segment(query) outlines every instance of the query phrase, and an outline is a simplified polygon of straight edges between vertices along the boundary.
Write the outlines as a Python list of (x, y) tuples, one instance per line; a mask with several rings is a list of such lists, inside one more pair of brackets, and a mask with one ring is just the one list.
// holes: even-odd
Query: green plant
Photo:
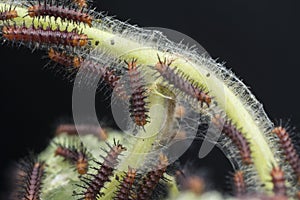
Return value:
[[(77, 44), (74, 52), (68, 47), (73, 41), (67, 42), (58, 49), (84, 56), (87, 62), (83, 70), (95, 72), (95, 76), (101, 76), (96, 67), (106, 64), (110, 67), (119, 66), (112, 69), (122, 70), (123, 64), (118, 64), (117, 60), (124, 60), (128, 61), (134, 58), (138, 59), (139, 68), (144, 74), (145, 83), (152, 83), (147, 85), (147, 94), (148, 108), (159, 104), (167, 110), (150, 109), (148, 114), (151, 121), (137, 131), (133, 137), (114, 131), (109, 131), (108, 135), (110, 142), (114, 138), (127, 148), (120, 162), (116, 167), (114, 175), (101, 191), (103, 199), (112, 199), (120, 182), (124, 177), (123, 172), (128, 170), (128, 166), (139, 170), (149, 158), (149, 152), (169, 144), (168, 139), (175, 137), (173, 131), (177, 104), (191, 94), (175, 84), (171, 85), (168, 76), (153, 80), (149, 73), (154, 72), (158, 62), (157, 54), (160, 58), (175, 59), (169, 69), (176, 66), (182, 80), (195, 84), (201, 88), (205, 94), (213, 97), (212, 102), (208, 101), (202, 106), (203, 100), (195, 101), (190, 98), (186, 101), (187, 105), (208, 118), (205, 124), (216, 118), (214, 111), (222, 111), (227, 117), (221, 115), (220, 119), (230, 119), (234, 125), (229, 127), (229, 131), (237, 127), (249, 144), (253, 163), (239, 163), (241, 169), (246, 171), (257, 172), (258, 180), (256, 187), (263, 183), (264, 190), (270, 193), (273, 186), (270, 175), (273, 166), (279, 166), (285, 161), (277, 152), (279, 147), (276, 142), (276, 137), (270, 132), (274, 127), (257, 101), (244, 84), (220, 64), (209, 58), (197, 55), (197, 53), (187, 49), (183, 46), (177, 45), (167, 40), (157, 33), (133, 27), (95, 12), (95, 18), (92, 28), (82, 24), (73, 24), (68, 21), (63, 22), (59, 19), (55, 21), (47, 17), (43, 20), (33, 20), (30, 16), (26, 16), (27, 12), (26, 6), (15, 4), (19, 17), (13, 18), (16, 26), (43, 26), (51, 25), (51, 31), (59, 27), (58, 33), (66, 29), (68, 33), (75, 28), (80, 30), (90, 38), (88, 48), (80, 48)], [(70, 198), (70, 191), (77, 189), (76, 184), (82, 184), (76, 173), (65, 165), (67, 164), (54, 155), (55, 148), (51, 146), (42, 153), (38, 158), (47, 162), (47, 175), (43, 183), (49, 187), (42, 188), (41, 196), (45, 199), (63, 199)], [(88, 149), (94, 151), (92, 155), (103, 154), (98, 148), (106, 146), (103, 141), (98, 141), (90, 135), (80, 137)], [(167, 186), (171, 192), (172, 197), (178, 195), (178, 189), (173, 177), (169, 177)], [(287, 173), (292, 178), (287, 184), (295, 185), (296, 178), (290, 169)], [(63, 139), (68, 144), (72, 136), (63, 135), (54, 139), (55, 141)], [(35, 48), (46, 49), (58, 46), (51, 44), (34, 46)], [(241, 150), (232, 148), (234, 159), (240, 159), (235, 153)], [(8, 8), (10, 3), (2, 2), (0, 6)], [(5, 32), (2, 28), (3, 39), (9, 41), (10, 37), (5, 37)], [(161, 37), (158, 41), (149, 40), (152, 37)], [(295, 189), (290, 188), (289, 195), (294, 195)], [(183, 91), (183, 95), (175, 97), (178, 91)], [(4, 27), (11, 27), (7, 23)], [(157, 152), (156, 157), (162, 152)], [(147, 39), (142, 37), (146, 35)]]

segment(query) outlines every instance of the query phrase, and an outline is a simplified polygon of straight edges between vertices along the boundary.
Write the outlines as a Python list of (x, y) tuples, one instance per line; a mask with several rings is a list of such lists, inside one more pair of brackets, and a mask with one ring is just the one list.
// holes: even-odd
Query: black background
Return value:
[[(162, 0), (143, 1), (139, 0), (124, 1), (116, 0), (102, 0), (96, 3), (98, 10), (108, 11), (109, 15), (115, 15), (122, 20), (132, 19), (128, 22), (144, 27), (162, 27), (177, 30), (195, 39), (206, 49), (213, 58), (218, 58), (220, 62), (226, 61), (226, 66), (234, 71), (251, 89), (256, 96), (263, 104), (271, 119), (292, 119), (293, 124), (300, 127), (300, 116), (299, 107), (300, 97), (298, 93), (299, 79), (299, 29), (300, 23), (299, 8), (299, 1), (295, 0), (278, 1), (256, 0), (247, 1), (233, 0), (180, 1)], [(23, 48), (18, 49), (5, 45), (0, 48), (1, 62), (0, 66), (1, 108), (1, 133), (0, 145), (1, 149), (0, 174), (1, 191), (4, 191), (7, 181), (8, 169), (12, 162), (27, 154), (29, 150), (40, 151), (45, 147), (52, 136), (51, 132), (59, 118), (71, 116), (71, 104), (72, 84), (56, 76), (52, 73), (42, 69), (48, 60), (40, 58), (45, 54), (37, 51), (33, 53)], [(223, 167), (219, 160), (215, 158), (217, 165)]]

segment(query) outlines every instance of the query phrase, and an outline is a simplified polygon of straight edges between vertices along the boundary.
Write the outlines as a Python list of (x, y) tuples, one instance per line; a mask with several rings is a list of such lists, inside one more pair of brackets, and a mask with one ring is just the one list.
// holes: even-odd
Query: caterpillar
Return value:
[(223, 133), (232, 140), (232, 141), (237, 147), (239, 151), (242, 161), (245, 165), (249, 165), (253, 163), (252, 161), (251, 152), (249, 144), (247, 140), (239, 130), (233, 125), (231, 121), (226, 120), (226, 121), (218, 114), (213, 117), (212, 121), (216, 127), (222, 131), (222, 133)]
[(185, 117), (186, 113), (187, 112), (185, 107), (182, 105), (177, 105), (175, 109), (175, 118), (181, 119), (181, 118)]
[(243, 171), (236, 171), (233, 176), (234, 193), (234, 195), (238, 197), (243, 196), (246, 192), (247, 191), (246, 188), (246, 184), (244, 179), (244, 175)]
[(80, 7), (81, 8), (89, 6), (88, 5), (87, 1), (85, 0), (74, 0), (72, 1)]
[(7, 10), (6, 5), (0, 12), (0, 20), (4, 21), (11, 20), (19, 16), (18, 15), (18, 14), (16, 10), (15, 9), (14, 7), (13, 9), (11, 4)]
[(135, 169), (128, 166), (128, 171), (125, 175), (125, 176), (120, 185), (119, 187), (118, 185), (118, 190), (115, 195), (114, 200), (130, 200), (131, 198), (131, 194), (133, 185), (136, 178), (136, 171)]
[(19, 190), (17, 193), (17, 199), (28, 200), (40, 200), (40, 194), (42, 186), (42, 182), (45, 172), (45, 163), (39, 161), (31, 156), (30, 157), (25, 159), (20, 162), (19, 166), (20, 170), (17, 176), (18, 185), (20, 186)]
[(147, 120), (149, 117), (147, 113), (149, 112), (147, 108), (146, 109), (147, 102), (146, 104), (145, 99), (147, 98), (146, 94), (145, 96), (146, 90), (141, 81), (142, 79), (141, 75), (137, 68), (137, 60), (133, 59), (130, 63), (125, 61), (128, 67), (129, 82), (130, 88), (132, 92), (129, 99), (130, 107), (129, 112), (130, 110), (130, 116), (133, 120), (137, 126), (145, 126), (149, 121)]
[(300, 200), (300, 192), (298, 191), (295, 196), (296, 199)]
[(25, 25), (21, 26), (13, 25), (5, 25), (2, 29), (2, 34), (4, 39), (9, 41), (16, 42), (16, 41), (23, 42), (29, 42), (30, 44), (35, 43), (39, 45), (44, 44), (55, 45), (59, 45), (75, 47), (82, 47), (87, 45), (89, 40), (86, 34), (82, 34), (77, 32), (77, 30), (67, 31), (67, 28), (65, 31), (61, 31), (59, 28), (53, 29), (49, 26), (45, 28), (41, 27), (33, 27), (35, 26), (26, 27)]
[(97, 172), (96, 174), (91, 175), (91, 177), (82, 177), (82, 182), (86, 184), (84, 185), (77, 185), (80, 187), (84, 189), (85, 190), (81, 193), (77, 194), (74, 195), (78, 195), (83, 196), (83, 199), (88, 200), (96, 200), (96, 198), (103, 195), (103, 193), (101, 193), (101, 189), (103, 188), (105, 183), (109, 181), (111, 176), (113, 175), (114, 168), (118, 165), (119, 161), (118, 158), (120, 154), (124, 151), (126, 151), (126, 148), (114, 140), (114, 146), (111, 146), (108, 142), (107, 144), (110, 150), (105, 152), (107, 152), (107, 156), (105, 157), (101, 156), (103, 159), (103, 163), (96, 161), (95, 162), (100, 165), (100, 168), (92, 168), (98, 171)]
[(78, 135), (78, 132), (82, 133), (93, 134), (98, 135), (101, 140), (106, 140), (108, 137), (106, 130), (100, 127), (101, 126), (89, 125), (79, 125), (75, 126), (74, 124), (62, 124), (58, 126), (57, 126), (55, 131), (55, 135), (59, 135), (63, 133), (66, 133), (70, 135)]
[(164, 79), (171, 84), (176, 88), (183, 92), (192, 98), (195, 98), (201, 104), (201, 108), (205, 104), (209, 107), (211, 103), (212, 99), (208, 94), (208, 92), (205, 92), (203, 88), (198, 84), (192, 81), (192, 79), (185, 75), (182, 71), (175, 67), (173, 69), (169, 66), (173, 63), (171, 62), (167, 62), (167, 60), (162, 61), (158, 54), (158, 58), (159, 62), (155, 65), (155, 68)]
[(53, 61), (64, 66), (68, 67), (72, 67), (79, 68), (81, 65), (83, 61), (83, 58), (79, 56), (74, 55), (70, 55), (65, 52), (66, 51), (62, 52), (57, 51), (52, 48), (51, 47), (48, 53), (48, 57)]
[(283, 149), (286, 160), (288, 161), (297, 177), (298, 181), (299, 184), (300, 182), (300, 162), (299, 155), (298, 155), (294, 146), (288, 132), (285, 128), (281, 127), (277, 127), (272, 130), (272, 133), (276, 134), (279, 139), (279, 144), (280, 142), (281, 149)]
[[(85, 84), (96, 84), (97, 89), (99, 89), (98, 86), (98, 78), (100, 78), (100, 85), (103, 84), (100, 89), (101, 90), (104, 88), (108, 89), (113, 91), (117, 98), (118, 98), (124, 102), (128, 101), (129, 97), (126, 91), (125, 84), (120, 81), (121, 77), (122, 74), (123, 76), (123, 71), (121, 70), (116, 69), (113, 67), (108, 66), (101, 64), (98, 63), (98, 62), (91, 58), (94, 55), (90, 55), (91, 57), (85, 59), (77, 69), (82, 69), (80, 72), (83, 77), (83, 79), (88, 80)], [(88, 75), (88, 77), (85, 76)]]
[(103, 82), (111, 88), (120, 99), (124, 100), (128, 100), (129, 97), (128, 96), (126, 93), (126, 91), (123, 84), (120, 83), (120, 78), (122, 78), (118, 75), (117, 70), (109, 68), (110, 67), (104, 67), (100, 68), (100, 73), (102, 78), (102, 82)]
[(275, 166), (275, 167), (272, 168), (271, 174), (273, 186), (273, 191), (275, 195), (282, 196), (286, 196), (286, 191), (285, 180), (284, 173), (280, 167)]
[(79, 146), (79, 147), (74, 146), (68, 147), (64, 145), (60, 144), (56, 144), (57, 146), (57, 147), (55, 151), (55, 156), (60, 156), (69, 161), (75, 165), (78, 173), (81, 175), (82, 175), (87, 173), (89, 164), (88, 161), (87, 149), (83, 146), (83, 145), (82, 141)]
[(146, 200), (150, 199), (153, 193), (153, 192), (158, 185), (160, 180), (163, 179), (163, 175), (165, 172), (169, 163), (168, 160), (168, 159), (165, 155), (161, 154), (160, 153), (159, 162), (154, 171), (151, 171), (147, 173), (143, 179), (137, 192), (136, 197), (135, 199), (140, 200)]
[(68, 20), (78, 24), (81, 23), (88, 24), (91, 28), (92, 24), (93, 18), (90, 14), (86, 13), (85, 13), (83, 8), (79, 11), (75, 8), (71, 8), (71, 5), (68, 9), (63, 5), (53, 5), (52, 0), (50, 0), (48, 3), (47, 0), (44, 0), (44, 4), (39, 0), (37, 5), (32, 3), (34, 2), (30, 2), (31, 6), (29, 7), (28, 8), (28, 15), (33, 18), (37, 18), (53, 16), (55, 19), (60, 18), (64, 21)]
[(182, 187), (183, 190), (187, 190), (194, 193), (194, 194), (199, 195), (203, 194), (205, 187), (205, 183), (203, 179), (195, 175), (189, 175), (191, 176), (186, 176), (179, 178), (181, 183)]

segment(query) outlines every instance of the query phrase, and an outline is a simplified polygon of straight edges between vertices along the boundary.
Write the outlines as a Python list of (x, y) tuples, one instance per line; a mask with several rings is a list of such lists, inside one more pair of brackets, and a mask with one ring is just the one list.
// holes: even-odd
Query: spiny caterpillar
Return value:
[(222, 119), (221, 115), (218, 114), (213, 117), (212, 121), (222, 132), (223, 133), (232, 140), (232, 141), (237, 147), (241, 156), (242, 160), (245, 165), (249, 165), (252, 164), (251, 152), (249, 144), (247, 140), (243, 135), (230, 121), (226, 121), (223, 119)]
[(186, 190), (191, 192), (197, 195), (202, 195), (205, 189), (205, 182), (201, 177), (194, 175), (190, 175), (188, 176), (182, 172), (181, 171), (177, 171), (176, 173), (176, 177), (178, 184), (179, 184), (182, 191), (186, 191)]
[(297, 192), (296, 197), (296, 199), (300, 200), (300, 192)]
[(128, 170), (125, 175), (123, 179), (120, 184), (120, 186), (118, 186), (118, 190), (115, 195), (114, 200), (130, 200), (132, 195), (132, 189), (135, 179), (136, 181), (136, 177), (137, 173), (136, 170), (130, 167), (128, 167)]
[(5, 7), (1, 9), (0, 14), (0, 20), (3, 21), (13, 20), (14, 18), (18, 17), (18, 14), (16, 10), (15, 11), (15, 7), (13, 8), (11, 4), (7, 10), (6, 5)]
[(42, 180), (44, 176), (45, 167), (45, 163), (38, 160), (32, 157), (29, 157), (29, 158), (22, 160), (19, 165), (19, 171), (17, 179), (18, 184), (20, 187), (18, 190), (16, 195), (18, 199), (27, 200), (40, 200), (41, 198), (40, 196), (42, 184)]
[(2, 29), (2, 34), (4, 39), (13, 42), (25, 42), (31, 44), (37, 44), (42, 45), (40, 44), (57, 45), (61, 46), (82, 47), (88, 45), (88, 38), (86, 34), (79, 33), (76, 29), (69, 31), (66, 29), (65, 31), (61, 31), (59, 28), (53, 29), (49, 26), (45, 28), (41, 27), (30, 26), (30, 27), (14, 25), (5, 25)]
[(235, 196), (239, 197), (246, 194), (246, 188), (247, 188), (244, 178), (244, 172), (242, 171), (236, 171), (233, 176), (234, 190), (234, 192)]
[(140, 184), (139, 183), (139, 188), (137, 191), (136, 198), (133, 199), (142, 200), (146, 200), (150, 199), (155, 189), (158, 185), (160, 180), (163, 179), (163, 176), (169, 164), (168, 159), (165, 155), (161, 154), (160, 153), (159, 161), (158, 165), (155, 168), (155, 169), (147, 173)]
[(186, 108), (182, 105), (178, 105), (177, 107), (176, 105), (175, 113), (175, 117), (180, 119), (184, 117), (186, 113)]
[(170, 84), (174, 85), (174, 87), (185, 93), (194, 99), (194, 98), (199, 102), (200, 102), (202, 108), (204, 103), (209, 107), (212, 100), (212, 99), (208, 94), (208, 92), (205, 92), (203, 88), (198, 84), (194, 82), (183, 72), (179, 69), (175, 67), (173, 69), (169, 66), (173, 63), (171, 62), (167, 62), (166, 57), (164, 61), (162, 61), (158, 54), (158, 58), (159, 62), (155, 65), (155, 68), (166, 81)]
[(81, 8), (89, 6), (88, 5), (87, 0), (74, 0), (72, 1), (80, 7)]
[(284, 155), (286, 159), (286, 161), (288, 161), (297, 177), (298, 181), (299, 184), (300, 180), (300, 162), (299, 155), (298, 155), (290, 138), (289, 134), (285, 128), (281, 127), (277, 127), (271, 132), (275, 134), (276, 134), (279, 139), (279, 141), (281, 148), (284, 152)]
[(106, 157), (102, 156), (100, 156), (104, 159), (102, 163), (97, 161), (94, 161), (101, 167), (97, 168), (93, 167), (92, 169), (97, 170), (96, 174), (91, 174), (91, 177), (82, 177), (82, 182), (86, 185), (77, 185), (85, 190), (81, 193), (75, 195), (78, 195), (83, 196), (83, 199), (88, 200), (95, 200), (103, 195), (103, 193), (101, 193), (101, 189), (103, 188), (105, 183), (109, 181), (111, 176), (113, 175), (113, 172), (115, 168), (118, 164), (119, 163), (118, 158), (123, 151), (126, 151), (126, 148), (114, 140), (114, 146), (111, 146), (108, 142), (107, 144), (109, 148), (109, 152), (104, 149), (103, 150), (107, 153)]
[(121, 76), (117, 73), (117, 70), (111, 68), (106, 66), (100, 68), (101, 81), (106, 84), (110, 88), (114, 91), (117, 96), (118, 97), (123, 100), (128, 100), (128, 96), (127, 94), (124, 86), (120, 81)]
[(74, 55), (70, 55), (65, 52), (66, 51), (62, 52), (57, 51), (52, 48), (51, 47), (48, 53), (48, 57), (53, 61), (64, 66), (68, 67), (72, 67), (79, 68), (81, 65), (83, 61), (83, 58), (79, 56)]
[(147, 99), (145, 86), (143, 85), (142, 80), (141, 74), (138, 70), (137, 64), (137, 60), (134, 59), (130, 62), (126, 62), (126, 63), (128, 67), (128, 73), (129, 79), (130, 91), (132, 91), (132, 93), (129, 100), (130, 106), (130, 116), (133, 120), (137, 126), (144, 126), (149, 122), (148, 119), (149, 117), (147, 113), (148, 113), (148, 109), (146, 107), (147, 103), (145, 101), (146, 97)]
[(280, 167), (273, 167), (271, 173), (272, 180), (273, 184), (273, 191), (275, 195), (282, 196), (286, 196), (287, 193), (286, 190), (285, 180), (284, 173)]
[(56, 144), (57, 147), (55, 151), (55, 156), (60, 156), (64, 158), (66, 160), (70, 162), (76, 166), (78, 173), (82, 175), (87, 173), (89, 165), (88, 160), (87, 150), (84, 146), (82, 142), (78, 145), (69, 145), (69, 146), (61, 144)]
[(81, 23), (87, 24), (91, 27), (92, 25), (93, 17), (89, 14), (84, 11), (83, 7), (80, 11), (75, 8), (70, 7), (68, 8), (64, 5), (59, 5), (57, 0), (57, 5), (52, 5), (54, 4), (52, 0), (48, 1), (46, 0), (42, 0), (45, 1), (41, 3), (41, 0), (39, 0), (37, 4), (32, 3), (34, 2), (28, 2), (32, 5), (28, 8), (28, 15), (33, 18), (39, 18), (37, 19), (48, 17), (48, 16), (52, 17), (52, 15), (55, 19), (59, 18), (63, 20), (64, 21), (71, 21), (78, 24)]

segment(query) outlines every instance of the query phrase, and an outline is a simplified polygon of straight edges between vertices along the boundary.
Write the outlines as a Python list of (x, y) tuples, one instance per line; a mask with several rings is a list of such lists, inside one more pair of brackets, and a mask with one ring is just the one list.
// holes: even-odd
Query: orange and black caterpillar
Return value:
[(163, 176), (166, 171), (169, 164), (168, 158), (165, 155), (161, 154), (160, 153), (159, 162), (157, 166), (156, 166), (154, 170), (149, 172), (143, 177), (142, 181), (139, 185), (139, 187), (135, 196), (133, 199), (140, 200), (147, 200), (151, 198), (154, 191), (159, 184), (160, 179), (161, 180), (165, 180), (164, 176)]
[(120, 76), (116, 69), (112, 69), (109, 67), (105, 66), (100, 68), (100, 73), (103, 84), (104, 83), (110, 88), (114, 91), (117, 97), (123, 100), (128, 100), (128, 96), (126, 93), (126, 91), (124, 85), (120, 83)]
[(236, 171), (233, 175), (233, 187), (234, 185), (233, 191), (234, 195), (238, 197), (245, 195), (247, 191), (247, 187), (244, 179), (244, 172), (242, 171)]
[(249, 165), (253, 163), (252, 161), (251, 152), (249, 144), (247, 140), (239, 130), (233, 125), (231, 121), (225, 120), (218, 114), (217, 116), (216, 114), (212, 120), (212, 121), (217, 128), (222, 131), (223, 135), (224, 134), (232, 140), (232, 141), (237, 147), (241, 156), (242, 160), (242, 161), (245, 165)]
[(81, 65), (83, 61), (83, 58), (79, 56), (75, 55), (71, 55), (66, 53), (65, 51), (61, 52), (57, 51), (52, 48), (51, 47), (48, 53), (48, 57), (53, 61), (61, 65), (68, 67), (72, 67), (79, 68)]
[(272, 171), (271, 172), (272, 181), (273, 185), (273, 191), (276, 196), (280, 196), (285, 197), (287, 192), (286, 189), (284, 173), (280, 167), (273, 167)]
[(205, 184), (204, 179), (196, 175), (187, 175), (182, 172), (184, 171), (177, 170), (176, 173), (176, 181), (179, 185), (181, 190), (185, 191), (189, 191), (192, 192), (197, 195), (201, 195), (204, 192), (205, 188)]
[(125, 61), (128, 67), (128, 74), (129, 78), (130, 92), (131, 94), (129, 99), (130, 109), (130, 116), (133, 120), (137, 126), (144, 126), (149, 122), (148, 119), (149, 118), (148, 113), (149, 112), (147, 108), (146, 107), (147, 104), (145, 100), (147, 97), (145, 93), (146, 93), (146, 89), (142, 82), (142, 78), (140, 73), (137, 68), (137, 60), (133, 59), (130, 63)]
[(185, 75), (184, 72), (181, 71), (177, 68), (175, 66), (173, 70), (170, 66), (173, 62), (167, 62), (166, 57), (164, 61), (161, 60), (159, 56), (158, 57), (159, 62), (155, 65), (155, 68), (164, 79), (171, 84), (176, 88), (188, 95), (190, 97), (197, 100), (197, 101), (201, 103), (202, 108), (204, 103), (209, 107), (211, 103), (212, 99), (208, 94), (208, 92), (205, 92), (203, 88), (198, 84), (192, 81), (192, 79)]
[(118, 189), (114, 198), (114, 200), (130, 200), (132, 196), (132, 191), (133, 185), (136, 179), (136, 174), (137, 176), (136, 170), (130, 167), (128, 167), (128, 170), (123, 179), (118, 187)]
[(89, 175), (92, 177), (82, 177), (81, 181), (85, 184), (83, 185), (77, 185), (80, 187), (84, 189), (85, 190), (81, 193), (75, 193), (75, 195), (78, 195), (83, 197), (79, 199), (90, 200), (96, 200), (97, 198), (98, 197), (103, 195), (103, 193), (101, 193), (101, 189), (103, 188), (105, 183), (109, 181), (111, 176), (113, 175), (113, 172), (115, 168), (118, 164), (119, 162), (118, 158), (122, 152), (126, 150), (126, 148), (114, 140), (114, 146), (112, 146), (107, 143), (108, 146), (110, 150), (109, 151), (103, 150), (107, 153), (107, 157), (101, 156), (103, 158), (103, 162), (102, 163), (95, 161), (96, 163), (100, 165), (100, 168), (91, 168), (97, 171), (96, 174)]
[(81, 8), (89, 6), (88, 5), (88, 1), (86, 0), (74, 0), (72, 1), (80, 7)]
[(88, 157), (87, 150), (83, 145), (82, 141), (78, 147), (74, 146), (76, 145), (70, 146), (71, 147), (61, 144), (57, 144), (56, 143), (57, 147), (55, 151), (55, 156), (60, 156), (67, 160), (76, 166), (78, 173), (82, 175), (87, 173), (89, 165), (88, 161)]
[(18, 14), (16, 10), (15, 9), (14, 7), (13, 9), (11, 4), (7, 10), (6, 6), (3, 8), (2, 9), (0, 12), (0, 20), (3, 21), (11, 20), (19, 16), (18, 15)]
[(75, 29), (71, 31), (66, 30), (62, 31), (59, 27), (53, 29), (49, 26), (45, 28), (39, 26), (37, 27), (33, 26), (27, 27), (25, 25), (21, 26), (13, 25), (5, 25), (2, 30), (3, 39), (13, 42), (26, 42), (24, 43), (43, 45), (45, 44), (50, 45), (78, 47), (82, 47), (87, 45), (89, 40), (87, 35), (80, 33)]
[(295, 196), (296, 199), (299, 200), (300, 200), (300, 191), (298, 191)]
[(19, 167), (17, 177), (17, 184), (18, 184), (20, 188), (18, 190), (16, 194), (16, 199), (27, 200), (41, 200), (40, 195), (42, 186), (42, 182), (44, 175), (45, 167), (45, 163), (39, 161), (31, 155), (31, 156), (23, 160), (19, 163)]
[(39, 0), (37, 4), (35, 4), (32, 2), (30, 2), (31, 6), (28, 7), (28, 16), (32, 17), (33, 18), (37, 18), (53, 16), (55, 19), (60, 18), (64, 21), (71, 21), (78, 24), (81, 23), (88, 24), (91, 28), (92, 24), (93, 18), (89, 13), (84, 12), (84, 7), (80, 10), (74, 7), (69, 6), (68, 8), (64, 5), (59, 5), (58, 2), (60, 1), (57, 1), (56, 5), (53, 5), (53, 1), (52, 0), (48, 1), (46, 0), (42, 0), (45, 1), (41, 3), (41, 0)]
[(290, 137), (288, 132), (285, 128), (281, 127), (276, 127), (276, 128), (272, 130), (272, 133), (276, 134), (279, 139), (279, 141), (281, 148), (284, 152), (284, 153), (286, 160), (287, 161), (288, 161), (297, 177), (298, 181), (299, 184), (300, 182), (300, 161), (299, 157)]

